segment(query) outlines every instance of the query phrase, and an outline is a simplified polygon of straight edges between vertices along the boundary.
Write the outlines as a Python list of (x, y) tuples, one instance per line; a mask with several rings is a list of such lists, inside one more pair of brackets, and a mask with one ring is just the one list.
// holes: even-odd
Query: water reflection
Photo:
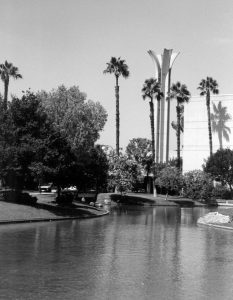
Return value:
[(63, 222), (0, 226), (0, 233), (0, 294), (3, 299), (118, 299), (218, 299), (230, 299), (232, 290), (231, 285), (233, 274), (233, 260), (231, 254), (233, 244), (232, 232), (196, 226), (196, 219), (208, 211), (202, 208), (150, 207), (146, 208), (134, 207), (122, 207), (112, 210), (110, 215), (102, 218)]

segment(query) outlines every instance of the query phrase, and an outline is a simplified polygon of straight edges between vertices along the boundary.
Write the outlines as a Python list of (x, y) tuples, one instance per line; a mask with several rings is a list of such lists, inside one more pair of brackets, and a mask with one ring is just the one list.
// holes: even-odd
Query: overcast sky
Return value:
[[(193, 95), (197, 95), (197, 87), (201, 79), (207, 76), (211, 76), (218, 81), (221, 94), (233, 94), (233, 0), (143, 0), (26, 0), (0, 0), (0, 62), (7, 60), (17, 66), (23, 76), (23, 80), (11, 81), (9, 94), (21, 95), (21, 91), (30, 88), (34, 91), (43, 89), (48, 91), (63, 83), (67, 86), (78, 85), (81, 91), (86, 92), (89, 99), (100, 102), (108, 112), (108, 121), (101, 136), (100, 143), (115, 146), (115, 99), (114, 90), (115, 80), (112, 75), (102, 75), (107, 63), (112, 56), (120, 57), (126, 60), (131, 74), (127, 80), (120, 79), (120, 94), (121, 130), (120, 143), (122, 147), (126, 146), (130, 139), (137, 137), (150, 137), (149, 106), (148, 101), (142, 101), (141, 90), (144, 80), (154, 75), (154, 66), (150, 57), (147, 52), (150, 49), (161, 54), (164, 48), (172, 49), (180, 53), (173, 67), (172, 82), (180, 81), (186, 84)], [(0, 92), (3, 93), (3, 87), (1, 83)]]

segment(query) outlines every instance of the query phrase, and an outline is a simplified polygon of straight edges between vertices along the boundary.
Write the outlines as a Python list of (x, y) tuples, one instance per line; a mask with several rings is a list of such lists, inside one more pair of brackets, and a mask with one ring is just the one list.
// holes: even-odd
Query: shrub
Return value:
[(66, 191), (62, 191), (60, 195), (56, 197), (56, 202), (60, 205), (71, 205), (74, 199), (74, 194), (72, 192)]
[(19, 204), (32, 205), (36, 204), (37, 200), (37, 198), (27, 193), (18, 191), (16, 190), (5, 190), (7, 191), (3, 191), (2, 197), (3, 201), (15, 203)]
[(179, 169), (175, 167), (168, 166), (159, 171), (157, 175), (158, 176), (155, 181), (155, 185), (158, 186), (159, 186), (160, 190), (171, 195), (178, 194), (179, 194), (182, 188), (183, 184), (183, 177)]
[(208, 159), (206, 163), (203, 167), (204, 171), (212, 175), (212, 177), (216, 179), (221, 182), (224, 187), (225, 185), (229, 186), (229, 188), (233, 196), (233, 150), (229, 149), (220, 149), (210, 157)]
[(218, 199), (224, 199), (229, 200), (233, 197), (231, 197), (231, 192), (226, 186), (218, 185), (215, 188), (214, 186), (213, 193), (213, 198)]
[(205, 200), (206, 201), (211, 199), (213, 192), (214, 189), (213, 182), (209, 174), (199, 170), (193, 170), (195, 171), (191, 171), (184, 174), (184, 184), (183, 195), (186, 197), (193, 199)]

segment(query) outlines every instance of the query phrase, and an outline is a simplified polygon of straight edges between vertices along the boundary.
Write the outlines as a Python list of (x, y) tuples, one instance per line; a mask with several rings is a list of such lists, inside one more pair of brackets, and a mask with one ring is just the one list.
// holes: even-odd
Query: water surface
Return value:
[(203, 208), (190, 208), (160, 207), (153, 208), (133, 207), (125, 208), (114, 209), (109, 216), (94, 219), (52, 222), (48, 223), (4, 225), (0, 227), (0, 299), (96, 299), (135, 299), (174, 299), (232, 299), (233, 291), (232, 283), (233, 279), (233, 231), (196, 226), (196, 222), (198, 217), (209, 211)]

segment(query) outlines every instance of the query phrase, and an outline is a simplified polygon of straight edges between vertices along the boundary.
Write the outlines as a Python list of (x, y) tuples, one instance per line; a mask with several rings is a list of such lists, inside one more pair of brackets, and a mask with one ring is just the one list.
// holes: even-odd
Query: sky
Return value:
[[(147, 51), (152, 50), (159, 54), (166, 48), (180, 53), (173, 66), (172, 77), (172, 82), (180, 81), (187, 86), (192, 95), (198, 95), (197, 87), (201, 79), (210, 76), (217, 80), (221, 94), (233, 94), (233, 4), (232, 0), (134, 0), (31, 0), (0, 0), (0, 62), (9, 61), (18, 67), (24, 79), (10, 82), (9, 93), (18, 96), (22, 95), (21, 91), (29, 88), (33, 91), (44, 90), (49, 91), (63, 84), (68, 87), (76, 85), (87, 94), (87, 98), (101, 103), (108, 112), (108, 120), (98, 143), (115, 146), (115, 79), (113, 75), (104, 75), (103, 71), (112, 56), (119, 57), (125, 60), (129, 67), (130, 75), (128, 79), (120, 78), (120, 146), (125, 148), (130, 139), (140, 137), (150, 138), (149, 102), (141, 98), (141, 90), (145, 80), (154, 76), (154, 65)], [(3, 84), (0, 84), (0, 93), (3, 93)]]

